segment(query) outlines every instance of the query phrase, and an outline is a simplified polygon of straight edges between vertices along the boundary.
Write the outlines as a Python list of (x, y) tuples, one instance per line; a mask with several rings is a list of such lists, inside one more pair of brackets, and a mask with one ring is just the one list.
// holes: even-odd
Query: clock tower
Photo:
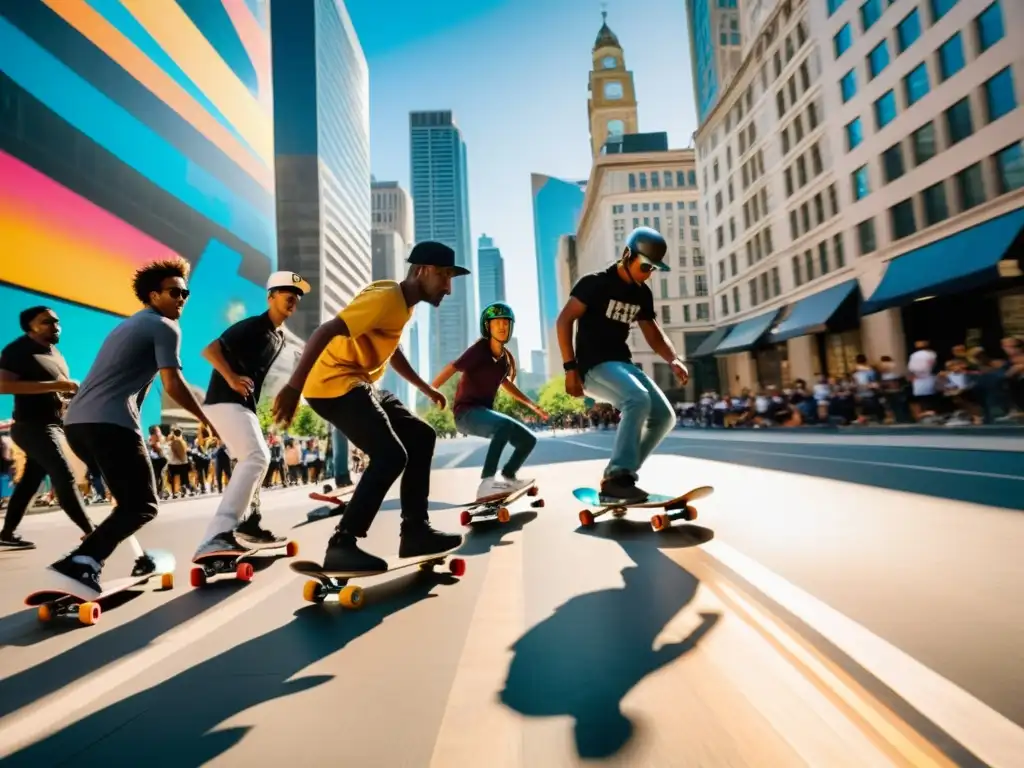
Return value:
[(638, 133), (637, 107), (632, 73), (626, 69), (622, 49), (616, 36), (606, 24), (607, 12), (602, 12), (603, 21), (592, 52), (593, 64), (589, 79), (588, 111), (592, 153), (595, 158), (600, 155), (603, 145), (615, 136)]

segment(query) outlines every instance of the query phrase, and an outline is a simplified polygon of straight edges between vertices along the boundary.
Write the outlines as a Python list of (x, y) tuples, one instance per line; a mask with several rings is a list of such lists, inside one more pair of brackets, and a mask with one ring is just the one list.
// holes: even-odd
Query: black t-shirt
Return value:
[(633, 321), (655, 320), (655, 313), (652, 291), (645, 285), (624, 282), (618, 275), (616, 264), (606, 270), (585, 275), (573, 287), (571, 295), (586, 305), (587, 309), (577, 322), (575, 346), (577, 364), (581, 376), (585, 376), (587, 371), (602, 363), (611, 361), (632, 362), (627, 342)]
[[(0, 368), (14, 374), (22, 381), (43, 381), (66, 380), (70, 378), (67, 363), (55, 346), (46, 347), (25, 334), (8, 345), (0, 353)], [(46, 424), (61, 424), (65, 403), (57, 392), (31, 395), (24, 394), (14, 395), (13, 419), (19, 421)]]
[(252, 396), (245, 398), (234, 391), (216, 369), (212, 373), (205, 400), (205, 404), (236, 403), (242, 405), (255, 412), (265, 378), (284, 345), (284, 333), (274, 326), (267, 312), (238, 322), (227, 329), (219, 339), (225, 359), (236, 374), (251, 378), (255, 385)]

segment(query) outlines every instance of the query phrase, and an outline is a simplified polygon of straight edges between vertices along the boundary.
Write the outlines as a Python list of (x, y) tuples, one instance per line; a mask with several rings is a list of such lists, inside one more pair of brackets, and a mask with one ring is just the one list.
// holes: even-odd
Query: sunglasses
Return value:
[(190, 291), (187, 289), (181, 289), (176, 287), (172, 287), (165, 290), (171, 298), (176, 300), (180, 298), (186, 300), (190, 297)]

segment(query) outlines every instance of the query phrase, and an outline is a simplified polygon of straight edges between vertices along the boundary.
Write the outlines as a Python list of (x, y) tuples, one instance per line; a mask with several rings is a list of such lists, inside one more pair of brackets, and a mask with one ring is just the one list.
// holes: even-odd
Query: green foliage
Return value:
[(538, 405), (553, 418), (558, 418), (563, 416), (584, 413), (587, 409), (584, 399), (571, 396), (565, 392), (564, 376), (557, 376), (544, 384), (539, 391)]
[[(293, 421), (287, 432), (292, 435), (318, 438), (323, 439), (327, 437), (329, 430), (328, 424), (320, 417), (306, 403), (300, 403)], [(272, 413), (273, 402), (269, 397), (260, 401), (257, 406), (257, 415), (261, 429), (265, 433), (276, 428)]]
[(269, 398), (263, 398), (257, 405), (257, 415), (260, 427), (264, 435), (274, 428), (274, 422), (272, 412), (273, 401)]
[(434, 429), (438, 436), (445, 437), (451, 436), (455, 434), (456, 430), (453, 413), (449, 407), (442, 411), (436, 407), (431, 407), (422, 414), (423, 419)]
[(523, 404), (516, 400), (503, 389), (499, 389), (494, 406), (495, 411), (519, 420), (524, 421), (528, 418), (535, 418), (533, 412)]

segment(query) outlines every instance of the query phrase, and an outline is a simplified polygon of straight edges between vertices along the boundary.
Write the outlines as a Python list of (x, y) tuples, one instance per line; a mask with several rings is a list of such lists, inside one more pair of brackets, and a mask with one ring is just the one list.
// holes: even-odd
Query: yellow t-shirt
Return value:
[(403, 329), (412, 317), (412, 309), (407, 305), (399, 283), (390, 279), (369, 283), (338, 316), (347, 324), (350, 335), (337, 337), (330, 341), (311, 370), (302, 393), (305, 398), (331, 398), (343, 396), (360, 382), (372, 383), (383, 377), (388, 361), (398, 346)]

